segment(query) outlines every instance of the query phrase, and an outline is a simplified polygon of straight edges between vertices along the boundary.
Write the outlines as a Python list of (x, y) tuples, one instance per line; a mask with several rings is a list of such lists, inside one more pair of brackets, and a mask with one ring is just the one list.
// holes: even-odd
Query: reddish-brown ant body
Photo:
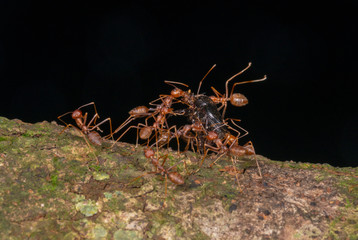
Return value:
[(171, 171), (171, 169), (177, 165), (178, 163), (175, 165), (165, 169), (164, 165), (166, 161), (166, 156), (162, 157), (164, 158), (161, 164), (160, 164), (159, 160), (161, 157), (157, 158), (155, 157), (155, 153), (153, 149), (151, 148), (147, 148), (144, 150), (144, 154), (147, 159), (150, 159), (151, 163), (156, 169), (155, 171), (145, 173), (137, 177), (130, 182), (133, 182), (142, 177), (149, 174), (161, 174), (165, 179), (165, 196), (167, 193), (167, 178), (173, 183), (176, 185), (181, 185), (185, 183), (185, 181), (182, 175), (175, 171)]
[[(90, 103), (86, 104), (78, 108), (72, 112), (68, 112), (59, 116), (58, 117), (58, 121), (59, 120), (65, 124), (66, 126), (61, 132), (60, 134), (65, 131), (68, 127), (72, 126), (74, 127), (75, 126), (71, 124), (67, 124), (64, 120), (60, 119), (67, 114), (71, 114), (72, 119), (75, 121), (77, 126), (82, 133), (88, 137), (89, 141), (93, 144), (98, 146), (102, 145), (102, 138), (100, 135), (97, 131), (103, 131), (98, 127), (109, 120), (110, 127), (110, 131), (112, 132), (112, 128), (111, 119), (109, 118), (106, 119), (97, 124), (96, 125), (96, 121), (99, 117), (96, 108), (94, 101)], [(95, 112), (95, 113), (91, 120), (87, 123), (87, 119), (88, 113), (83, 114), (81, 110), (80, 109), (89, 105), (93, 105)]]
[(228, 100), (233, 106), (240, 107), (244, 106), (248, 104), (248, 100), (243, 94), (239, 93), (234, 93), (234, 89), (237, 85), (249, 83), (258, 82), (266, 80), (266, 76), (265, 74), (263, 78), (259, 79), (246, 81), (234, 83), (232, 87), (230, 95), (229, 96), (228, 87), (229, 82), (244, 72), (249, 68), (251, 67), (251, 62), (249, 62), (248, 66), (238, 73), (237, 73), (228, 79), (225, 84), (225, 95), (220, 94), (214, 87), (211, 87), (211, 88), (216, 96), (210, 96), (211, 100), (217, 104), (221, 104), (222, 105), (218, 108), (219, 112), (223, 107), (222, 118), (223, 119), (224, 119), (226, 111), (227, 105)]
[[(174, 87), (171, 91), (169, 95), (160, 95), (159, 98), (149, 103), (152, 107), (148, 108), (141, 106), (133, 109), (130, 113), (130, 117), (113, 132), (117, 133), (133, 120), (141, 117), (145, 117), (144, 123), (130, 126), (117, 138), (117, 141), (132, 128), (137, 128), (137, 143), (139, 138), (147, 141), (147, 146), (152, 147), (155, 145), (158, 149), (166, 144), (169, 146), (171, 139), (176, 138), (179, 152), (179, 138), (183, 139), (188, 143), (184, 150), (188, 150), (189, 146), (195, 151), (195, 146), (198, 153), (203, 153), (204, 157), (199, 166), (200, 168), (207, 153), (210, 151), (217, 153), (220, 157), (225, 154), (229, 154), (235, 158), (244, 155), (256, 154), (251, 142), (240, 147), (238, 139), (248, 134), (247, 130), (243, 136), (237, 129), (243, 129), (232, 121), (235, 126), (229, 126), (227, 120), (224, 120), (228, 102), (237, 107), (245, 106), (248, 102), (247, 98), (241, 93), (233, 93), (236, 85), (262, 81), (266, 79), (266, 75), (261, 79), (234, 83), (229, 93), (229, 83), (235, 78), (247, 70), (251, 66), (250, 62), (247, 67), (227, 80), (225, 84), (225, 94), (220, 94), (213, 86), (211, 88), (216, 96), (207, 96), (204, 94), (200, 94), (200, 89), (204, 79), (211, 72), (215, 65), (207, 72), (200, 82), (196, 94), (192, 93), (190, 89), (184, 91), (177, 86), (180, 85), (188, 88), (188, 85), (179, 82), (167, 81), (163, 82)], [(167, 123), (168, 116), (183, 115), (188, 117), (191, 123), (178, 128), (175, 125), (171, 126)], [(170, 179), (175, 173), (171, 174), (169, 170), (164, 168), (154, 156), (150, 157), (153, 165), (157, 166), (157, 171), (163, 174)], [(176, 109), (177, 104), (182, 104), (185, 108), (181, 110)], [(233, 131), (238, 134), (232, 134)], [(152, 142), (155, 137), (155, 143)]]

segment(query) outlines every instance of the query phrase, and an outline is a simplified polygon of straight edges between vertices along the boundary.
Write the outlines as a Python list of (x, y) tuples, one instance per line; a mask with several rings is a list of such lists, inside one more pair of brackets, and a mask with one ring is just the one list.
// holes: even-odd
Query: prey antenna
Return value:
[(197, 92), (197, 96), (199, 94), (201, 86), (203, 81), (212, 70), (215, 66), (216, 68), (216, 64), (214, 64), (211, 68), (205, 75), (201, 81), (200, 80), (199, 86)]

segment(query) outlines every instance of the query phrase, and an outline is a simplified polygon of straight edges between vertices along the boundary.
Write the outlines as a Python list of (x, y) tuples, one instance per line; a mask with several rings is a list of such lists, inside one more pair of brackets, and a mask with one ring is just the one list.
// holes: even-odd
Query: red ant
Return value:
[(211, 87), (215, 95), (216, 96), (210, 96), (210, 97), (214, 103), (219, 104), (220, 102), (221, 106), (217, 109), (220, 111), (223, 107), (222, 118), (223, 120), (226, 112), (227, 104), (228, 100), (233, 106), (240, 107), (244, 106), (248, 104), (248, 100), (243, 94), (239, 93), (233, 93), (236, 85), (263, 81), (267, 79), (266, 75), (265, 74), (263, 78), (259, 79), (246, 81), (234, 83), (232, 87), (230, 95), (228, 93), (228, 85), (231, 80), (240, 75), (247, 70), (251, 66), (251, 62), (249, 62), (248, 66), (238, 73), (234, 75), (226, 81), (225, 86), (225, 95), (220, 94), (214, 87)]
[(164, 165), (167, 158), (167, 155), (162, 158), (164, 158), (161, 164), (160, 164), (158, 160), (163, 157), (156, 158), (154, 157), (155, 153), (153, 149), (151, 148), (145, 148), (144, 153), (145, 157), (151, 160), (151, 164), (156, 168), (156, 170), (152, 172), (148, 172), (141, 175), (132, 180), (131, 182), (133, 182), (142, 177), (149, 174), (159, 174), (164, 175), (165, 179), (165, 196), (167, 193), (167, 177), (173, 183), (177, 185), (181, 185), (185, 183), (183, 176), (181, 176), (178, 172), (172, 171), (171, 170), (175, 165), (168, 168), (164, 168)]
[[(60, 135), (61, 134), (70, 126), (75, 127), (74, 125), (70, 124), (68, 124), (64, 121), (61, 118), (66, 115), (71, 113), (71, 117), (75, 120), (76, 124), (81, 132), (88, 137), (89, 141), (95, 145), (99, 145), (98, 146), (102, 145), (102, 138), (98, 132), (97, 131), (103, 132), (102, 131), (99, 127), (99, 126), (108, 121), (109, 121), (111, 134), (112, 134), (112, 128), (111, 119), (109, 118), (106, 119), (97, 124), (96, 125), (96, 121), (99, 117), (98, 113), (97, 112), (96, 107), (94, 102), (91, 102), (80, 107), (72, 112), (68, 112), (59, 116), (58, 117), (58, 121), (59, 120), (65, 124), (67, 126), (61, 131)], [(89, 105), (93, 105), (95, 111), (95, 115), (92, 118), (88, 123), (86, 123), (88, 114), (87, 112), (83, 115), (82, 111), (80, 109)]]
[(138, 106), (129, 111), (129, 115), (130, 115), (113, 133), (114, 134), (121, 130), (122, 128), (132, 121), (138, 118), (145, 117), (143, 116), (147, 116), (151, 113), (149, 113), (149, 109), (145, 106)]
[[(196, 151), (193, 145), (194, 145), (194, 141), (196, 142), (197, 150), (197, 152), (200, 152), (199, 149), (198, 134), (202, 132), (207, 132), (199, 121), (197, 121), (192, 124), (188, 124), (181, 127), (177, 130), (176, 134), (186, 141), (187, 142), (187, 146), (186, 146), (184, 151), (187, 151), (190, 145), (194, 153)], [(191, 133), (194, 132), (194, 134)]]
[(239, 136), (236, 137), (229, 133), (222, 139), (218, 138), (218, 133), (217, 135), (214, 131), (210, 131), (207, 136), (208, 140), (212, 141), (217, 146), (215, 147), (205, 144), (207, 150), (201, 163), (202, 164), (209, 149), (210, 150), (219, 154), (221, 154), (210, 164), (210, 168), (223, 156), (228, 153), (230, 156), (231, 154), (232, 167), (240, 192), (242, 189), (239, 182), (238, 173), (235, 166), (236, 158), (246, 155), (254, 155), (255, 159), (258, 169), (260, 178), (262, 175), (261, 170), (256, 158), (256, 154), (253, 145), (251, 141), (242, 146), (241, 147), (238, 143)]
[[(175, 92), (171, 95), (162, 95), (157, 99), (148, 104), (156, 106), (153, 108), (148, 108), (144, 106), (137, 107), (133, 109), (129, 112), (130, 117), (115, 130), (113, 134), (119, 131), (129, 123), (135, 119), (141, 117), (148, 116), (145, 120), (145, 124), (141, 123), (129, 127), (118, 137), (113, 145), (118, 141), (132, 128), (137, 128), (137, 140), (136, 147), (138, 144), (138, 136), (142, 139), (147, 139), (147, 146), (149, 144), (153, 130), (155, 131), (156, 144), (161, 143), (167, 139), (168, 145), (171, 138), (170, 130), (173, 129), (176, 131), (176, 126), (169, 127), (166, 116), (170, 114), (174, 115), (178, 115), (178, 113), (174, 113), (171, 107), (173, 101), (177, 96)], [(154, 122), (151, 126), (147, 123), (150, 118), (154, 118)], [(154, 103), (159, 100), (163, 101), (159, 105)], [(158, 141), (158, 131), (160, 136)], [(179, 145), (179, 141), (177, 138), (178, 143)]]
[[(138, 118), (139, 118), (151, 115), (151, 113), (149, 113), (149, 109), (145, 106), (138, 106), (129, 111), (129, 115), (130, 115), (115, 131), (106, 137), (107, 138), (112, 137), (113, 139), (113, 135), (118, 132), (128, 124), (134, 120)], [(116, 139), (112, 145), (112, 148), (115, 144), (115, 143), (119, 141), (122, 137), (130, 128), (128, 128), (120, 137)], [(147, 138), (146, 135), (148, 133), (141, 133), (141, 139), (145, 139)], [(137, 134), (137, 142), (136, 147), (138, 144), (138, 131)]]

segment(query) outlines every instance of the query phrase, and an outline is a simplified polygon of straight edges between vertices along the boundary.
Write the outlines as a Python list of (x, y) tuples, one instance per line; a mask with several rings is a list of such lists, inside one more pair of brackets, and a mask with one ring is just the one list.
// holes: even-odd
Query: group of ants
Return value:
[[(263, 177), (256, 156), (255, 150), (251, 140), (242, 146), (238, 140), (247, 135), (248, 131), (238, 125), (239, 119), (225, 118), (228, 102), (235, 107), (241, 107), (248, 104), (248, 100), (242, 93), (233, 93), (237, 85), (262, 81), (266, 80), (266, 75), (260, 79), (238, 82), (233, 83), (229, 94), (229, 83), (238, 76), (250, 68), (251, 62), (248, 66), (228, 79), (225, 84), (225, 91), (224, 95), (211, 86), (214, 95), (210, 96), (200, 93), (201, 85), (206, 77), (216, 65), (212, 66), (200, 82), (196, 94), (192, 92), (187, 84), (171, 81), (163, 81), (173, 87), (170, 94), (162, 95), (149, 103), (149, 107), (143, 106), (136, 107), (129, 111), (129, 116), (119, 127), (112, 131), (111, 117), (97, 123), (99, 116), (94, 102), (86, 104), (71, 112), (67, 112), (58, 117), (66, 126), (61, 133), (70, 126), (75, 127), (75, 125), (66, 123), (62, 118), (70, 113), (78, 128), (87, 138), (91, 144), (100, 146), (105, 139), (112, 139), (112, 147), (126, 134), (132, 129), (137, 129), (136, 148), (140, 139), (145, 143), (144, 154), (156, 170), (148, 172), (132, 180), (132, 182), (148, 174), (161, 174), (165, 179), (165, 193), (167, 188), (167, 178), (176, 185), (184, 184), (184, 177), (174, 169), (181, 161), (170, 167), (164, 167), (168, 155), (159, 156), (159, 150), (164, 147), (168, 148), (173, 140), (178, 149), (178, 155), (181, 151), (180, 143), (185, 143), (184, 153), (190, 149), (201, 156), (196, 172), (200, 170), (206, 157), (210, 152), (214, 154), (215, 160), (210, 164), (210, 168), (223, 156), (228, 154), (231, 158), (233, 170), (239, 185), (238, 175), (234, 162), (239, 157), (247, 155), (254, 155), (260, 177)], [(189, 123), (181, 126), (168, 124), (168, 117), (183, 116), (187, 118)], [(83, 113), (80, 109), (93, 104), (95, 115), (89, 120), (88, 113)], [(99, 127), (108, 121), (110, 126), (110, 134), (102, 137), (99, 132), (103, 132)], [(142, 122), (130, 125), (133, 121), (145, 118)], [(120, 135), (115, 139), (114, 134)]]

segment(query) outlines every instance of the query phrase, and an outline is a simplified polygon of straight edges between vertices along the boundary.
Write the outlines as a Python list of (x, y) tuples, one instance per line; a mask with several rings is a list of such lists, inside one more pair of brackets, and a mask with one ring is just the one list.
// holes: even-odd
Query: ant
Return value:
[[(168, 145), (171, 138), (171, 128), (176, 132), (176, 126), (170, 127), (167, 122), (167, 115), (180, 115), (177, 113), (173, 112), (173, 108), (171, 108), (174, 99), (178, 98), (178, 94), (173, 91), (171, 95), (162, 95), (157, 99), (149, 103), (151, 105), (156, 107), (148, 108), (144, 106), (140, 106), (133, 109), (129, 112), (130, 117), (121, 124), (113, 133), (114, 134), (119, 131), (136, 118), (148, 116), (145, 119), (145, 124), (141, 123), (128, 127), (115, 141), (112, 146), (118, 141), (132, 128), (137, 128), (137, 136), (136, 147), (138, 144), (138, 136), (142, 139), (147, 139), (147, 146), (149, 144), (153, 130), (155, 131), (156, 144), (158, 149), (158, 143), (161, 144), (167, 140)], [(148, 119), (153, 118), (154, 122), (151, 126), (148, 123)], [(163, 101), (160, 103), (154, 103), (159, 100)], [(160, 136), (158, 141), (158, 131)], [(178, 146), (179, 144), (179, 139), (177, 138)]]
[[(102, 138), (98, 132), (97, 131), (103, 132), (102, 131), (99, 127), (99, 126), (108, 121), (109, 121), (111, 134), (112, 134), (112, 127), (111, 118), (108, 118), (104, 120), (97, 124), (96, 125), (96, 121), (99, 117), (99, 116), (97, 112), (96, 107), (94, 102), (92, 102), (81, 106), (72, 112), (68, 112), (57, 117), (60, 121), (64, 123), (67, 126), (61, 131), (61, 135), (67, 128), (71, 126), (77, 128), (75, 129), (79, 129), (82, 133), (88, 137), (88, 139), (92, 144), (100, 146), (102, 145)], [(88, 113), (83, 114), (81, 110), (80, 109), (89, 105), (93, 105), (95, 112), (95, 113), (91, 120), (87, 123), (86, 124), (87, 120)], [(66, 123), (65, 121), (61, 119), (64, 116), (71, 113), (72, 120), (73, 119), (74, 119), (78, 128), (71, 124)]]
[(178, 163), (175, 165), (168, 168), (163, 167), (166, 161), (167, 157), (166, 155), (162, 158), (164, 158), (161, 164), (160, 164), (158, 160), (163, 157), (156, 158), (154, 157), (155, 153), (153, 149), (151, 148), (147, 148), (144, 150), (144, 154), (146, 158), (151, 160), (151, 164), (157, 169), (154, 171), (145, 173), (139, 176), (132, 180), (129, 184), (135, 181), (140, 178), (145, 176), (149, 174), (160, 174), (165, 177), (165, 197), (167, 194), (167, 178), (173, 183), (177, 185), (181, 185), (185, 183), (183, 176), (179, 174), (179, 173), (175, 171), (171, 171), (171, 169), (177, 165)]
[(204, 155), (206, 155), (209, 150), (221, 154), (216, 160), (211, 163), (209, 167), (212, 167), (216, 162), (219, 159), (225, 154), (228, 153), (234, 158), (239, 157), (246, 155), (254, 155), (255, 159), (258, 169), (260, 178), (262, 176), (261, 169), (258, 162), (256, 157), (256, 153), (253, 145), (251, 141), (247, 142), (245, 145), (241, 146), (238, 144), (238, 140), (248, 134), (246, 130), (234, 123), (234, 121), (240, 121), (237, 119), (230, 119), (231, 123), (245, 132), (241, 137), (240, 132), (229, 125), (228, 128), (235, 131), (239, 134), (236, 137), (228, 131), (224, 139), (220, 139), (218, 135), (215, 131), (210, 131), (207, 136), (207, 139), (212, 142), (217, 146), (208, 145), (204, 145), (208, 148)]
[[(171, 134), (170, 135), (171, 129), (177, 130), (175, 126), (171, 127), (170, 128), (165, 117), (170, 114), (175, 114), (172, 110), (174, 109), (171, 108), (172, 100), (169, 96), (165, 98), (160, 98), (162, 101), (161, 105), (156, 103), (156, 108), (148, 108), (144, 106), (137, 107), (133, 109), (129, 112), (130, 116), (127, 120), (123, 123), (113, 132), (112, 136), (119, 131), (136, 118), (143, 117), (147, 116), (144, 121), (146, 123), (139, 123), (136, 125), (129, 126), (115, 141), (112, 146), (122, 138), (130, 129), (135, 128), (137, 129), (137, 135), (136, 146), (138, 146), (138, 138), (145, 140), (147, 140), (147, 144), (148, 146), (154, 129), (155, 132), (156, 144), (161, 143), (166, 139), (169, 141)], [(152, 125), (148, 124), (148, 120), (152, 117), (154, 121)], [(152, 103), (158, 100), (158, 99), (151, 102), (150, 105), (155, 105)], [(158, 131), (160, 136), (158, 141)]]
[[(135, 119), (151, 115), (151, 113), (149, 113), (149, 109), (145, 106), (138, 106), (129, 111), (129, 115), (130, 115), (119, 127), (115, 129), (116, 130), (105, 138), (108, 138), (113, 137), (114, 134), (118, 132), (127, 125)], [(118, 138), (116, 139), (112, 145), (112, 147), (121, 139), (130, 128), (134, 127), (136, 126), (131, 126)], [(149, 138), (149, 136), (147, 137), (145, 136), (149, 133), (143, 132), (145, 133), (141, 133), (140, 136), (141, 139), (145, 139)], [(138, 130), (137, 132), (137, 137), (136, 148), (138, 144)], [(139, 129), (139, 126), (135, 127)]]
[(243, 94), (239, 93), (234, 93), (234, 89), (236, 85), (263, 81), (267, 79), (267, 75), (264, 75), (264, 77), (260, 79), (246, 81), (234, 83), (231, 90), (230, 95), (228, 93), (228, 85), (231, 80), (240, 75), (244, 72), (249, 68), (251, 67), (251, 62), (249, 62), (247, 67), (245, 68), (228, 79), (225, 84), (225, 95), (221, 94), (213, 87), (211, 87), (215, 95), (216, 96), (210, 96), (211, 100), (215, 103), (217, 104), (221, 104), (221, 105), (218, 109), (219, 112), (223, 107), (222, 118), (223, 120), (226, 112), (227, 104), (228, 100), (233, 106), (240, 107), (244, 106), (248, 104), (248, 100)]

